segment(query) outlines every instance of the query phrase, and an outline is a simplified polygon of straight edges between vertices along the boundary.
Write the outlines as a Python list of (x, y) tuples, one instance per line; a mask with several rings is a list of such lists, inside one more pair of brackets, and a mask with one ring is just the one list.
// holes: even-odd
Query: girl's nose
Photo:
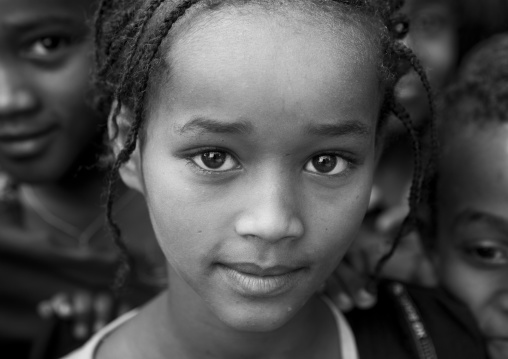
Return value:
[(304, 225), (298, 211), (299, 207), (297, 197), (291, 189), (291, 184), (282, 182), (259, 181), (249, 192), (252, 194), (244, 198), (251, 203), (246, 203), (243, 211), (237, 220), (235, 227), (237, 234), (246, 237), (252, 236), (265, 240), (274, 242), (285, 239), (296, 239), (304, 235)]
[(35, 95), (32, 89), (25, 82), (22, 74), (19, 74), (18, 71), (13, 71), (8, 68), (3, 68), (0, 63), (0, 118), (13, 116), (17, 116), (34, 109), (37, 103)]

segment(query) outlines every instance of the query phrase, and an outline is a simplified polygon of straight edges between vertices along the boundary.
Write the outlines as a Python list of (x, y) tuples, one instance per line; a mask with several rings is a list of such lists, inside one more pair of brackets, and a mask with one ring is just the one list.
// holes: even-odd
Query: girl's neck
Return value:
[[(336, 324), (330, 311), (319, 298), (314, 297), (287, 323), (279, 329), (264, 333), (257, 333), (235, 330), (222, 323), (196, 295), (186, 296), (185, 291), (193, 291), (189, 288), (182, 288), (169, 278), (170, 288), (140, 313), (137, 325), (133, 326), (132, 337), (141, 341), (131, 341), (133, 347), (125, 350), (126, 353), (141, 350), (129, 357), (133, 358), (137, 355), (147, 354), (146, 348), (151, 348), (150, 358), (165, 358), (169, 357), (190, 358), (214, 357), (227, 359), (232, 358), (293, 358), (340, 358), (340, 348)], [(139, 333), (144, 333), (143, 338), (139, 338)], [(123, 338), (129, 338), (128, 334)]]

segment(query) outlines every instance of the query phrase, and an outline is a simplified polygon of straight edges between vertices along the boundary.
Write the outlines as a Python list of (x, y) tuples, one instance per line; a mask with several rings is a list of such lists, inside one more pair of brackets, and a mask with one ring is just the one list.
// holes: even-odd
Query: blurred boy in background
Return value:
[(119, 257), (104, 225), (104, 210), (101, 198), (107, 170), (96, 165), (101, 153), (106, 118), (94, 112), (88, 104), (93, 45), (89, 24), (96, 6), (95, 0), (0, 0), (0, 167), (7, 178), (0, 203), (0, 351), (6, 357), (23, 358), (27, 356), (37, 335), (42, 332), (45, 324), (37, 310), (46, 299), (57, 298), (40, 308), (45, 315), (56, 314), (75, 318), (75, 325), (69, 328), (69, 340), (56, 349), (55, 357), (78, 345), (96, 329), (100, 328), (121, 310), (121, 304), (138, 305), (156, 293), (158, 288), (157, 261), (158, 252), (143, 200), (119, 183), (117, 187), (118, 199), (115, 209), (116, 216), (129, 234), (128, 243), (136, 243), (137, 247), (129, 248), (136, 258), (139, 270), (129, 292), (121, 299), (114, 297), (110, 290)]

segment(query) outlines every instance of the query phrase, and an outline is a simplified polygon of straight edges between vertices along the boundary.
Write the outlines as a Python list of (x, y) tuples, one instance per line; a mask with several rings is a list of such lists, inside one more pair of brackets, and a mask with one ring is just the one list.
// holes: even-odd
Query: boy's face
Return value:
[(281, 16), (258, 14), (253, 9), (242, 16), (222, 14), (219, 20), (212, 16), (175, 43), (171, 56), (171, 76), (153, 94), (138, 175), (144, 191), (157, 237), (170, 265), (171, 296), (180, 296), (178, 303), (199, 303), (205, 313), (214, 313), (206, 323), (247, 331), (265, 331), (277, 329), (295, 315), (331, 273), (356, 235), (368, 203), (375, 159), (375, 132), (380, 100), (379, 82), (370, 49), (365, 50), (365, 36), (350, 37), (351, 29), (341, 32)]
[(92, 16), (95, 1), (89, 0), (0, 0), (0, 168), (18, 180), (29, 182), (52, 181), (61, 177), (96, 136), (99, 119), (85, 103), (85, 95), (88, 88), (92, 46), (87, 22)]
[(441, 282), (446, 288), (467, 304), (474, 315), (487, 341), (492, 359), (508, 358), (508, 125), (490, 124), (480, 128), (475, 125), (467, 125), (446, 142), (439, 169), (440, 179), (438, 190), (438, 239), (435, 260), (437, 272)]
[[(404, 43), (415, 52), (426, 72), (433, 89), (441, 89), (456, 67), (457, 45), (457, 30), (451, 6), (447, 0), (407, 0), (402, 12), (410, 18), (410, 31)], [(421, 122), (428, 114), (428, 103), (425, 91), (417, 74), (413, 70), (401, 79), (397, 87), (398, 98), (410, 113), (413, 121)]]

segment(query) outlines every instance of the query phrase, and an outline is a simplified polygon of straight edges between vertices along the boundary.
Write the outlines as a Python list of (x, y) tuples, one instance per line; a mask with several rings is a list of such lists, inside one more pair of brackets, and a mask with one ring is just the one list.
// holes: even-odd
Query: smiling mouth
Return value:
[(34, 130), (29, 128), (25, 129), (4, 128), (0, 130), (0, 142), (14, 142), (27, 140), (35, 138), (41, 137), (50, 133), (55, 130), (57, 126), (53, 125), (52, 125)]
[(18, 158), (24, 158), (36, 156), (39, 154), (53, 141), (54, 135), (57, 131), (57, 126), (50, 126), (36, 131), (28, 130), (11, 130), (5, 129), (4, 131), (0, 131), (0, 150), (9, 157)]
[(263, 267), (250, 263), (238, 263), (224, 264), (220, 263), (217, 267), (222, 278), (236, 291), (245, 296), (252, 297), (273, 297), (285, 293), (295, 286), (304, 271), (304, 267), (277, 266), (267, 267)]

